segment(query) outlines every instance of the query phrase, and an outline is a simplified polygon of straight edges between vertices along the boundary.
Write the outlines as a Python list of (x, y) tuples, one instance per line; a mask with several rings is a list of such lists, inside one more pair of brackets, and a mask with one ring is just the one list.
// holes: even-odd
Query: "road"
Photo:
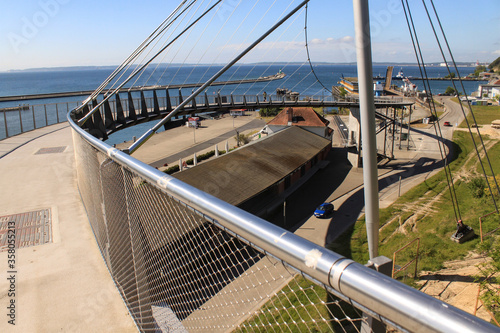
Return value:
[[(296, 233), (320, 245), (325, 246), (329, 244), (355, 223), (363, 212), (364, 206), (363, 178), (361, 169), (357, 170), (347, 166), (343, 168), (338, 165), (334, 167), (328, 167), (318, 173), (294, 195), (301, 198), (293, 200), (304, 203), (315, 200), (315, 207), (323, 202), (332, 202), (335, 207), (335, 212), (328, 219), (318, 219), (312, 215), (314, 205), (310, 204), (305, 208), (310, 215), (302, 217), (302, 221), (297, 221)], [(412, 128), (411, 136), (415, 146), (408, 150), (395, 150), (395, 159), (379, 169), (379, 202), (380, 208), (388, 207), (401, 195), (441, 170), (443, 163), (436, 134), (440, 128), (430, 125), (425, 128)], [(451, 140), (454, 128), (463, 121), (464, 117), (460, 105), (452, 101), (450, 97), (440, 97), (440, 101), (446, 106), (446, 111), (439, 120), (444, 145), (442, 149), (443, 155), (448, 155), (452, 146)], [(344, 149), (334, 148), (330, 160), (334, 164), (348, 165), (347, 159), (340, 152)], [(326, 188), (327, 194), (323, 193), (322, 200), (317, 196), (313, 197), (308, 185), (317, 186), (315, 190)], [(331, 121), (335, 131), (339, 131), (338, 122)], [(448, 127), (443, 125), (445, 121), (449, 121), (453, 126)]]

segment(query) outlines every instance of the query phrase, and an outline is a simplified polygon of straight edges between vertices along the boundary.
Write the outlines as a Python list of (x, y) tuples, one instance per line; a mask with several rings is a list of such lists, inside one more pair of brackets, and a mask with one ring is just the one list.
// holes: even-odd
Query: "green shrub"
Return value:
[(273, 117), (277, 115), (281, 112), (281, 108), (277, 107), (269, 107), (267, 108), (261, 108), (259, 113), (261, 117)]
[(482, 198), (485, 194), (484, 190), (486, 186), (486, 184), (484, 178), (483, 178), (479, 176), (473, 178), (468, 182), (467, 183), (467, 187), (469, 188), (471, 195), (475, 198)]

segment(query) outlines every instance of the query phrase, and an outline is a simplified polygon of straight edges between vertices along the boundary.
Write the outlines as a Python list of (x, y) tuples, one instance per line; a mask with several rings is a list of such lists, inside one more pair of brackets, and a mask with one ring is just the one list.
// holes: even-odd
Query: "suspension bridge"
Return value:
[[(119, 94), (115, 95), (114, 101), (106, 100), (99, 111), (94, 113), (91, 119), (86, 122), (84, 126), (95, 137), (106, 140), (109, 135), (117, 131), (140, 123), (163, 118), (169, 114), (184, 101), (180, 88), (177, 96), (171, 99), (169, 89), (153, 90), (153, 97), (147, 99), (142, 91), (139, 98), (134, 98), (132, 92), (128, 92), (123, 102)], [(310, 107), (359, 108), (359, 99), (354, 97), (346, 98), (311, 96), (291, 96), (269, 95), (265, 97), (254, 95), (209, 95), (205, 93), (180, 109), (175, 115), (179, 118), (204, 113), (225, 113), (232, 109), (241, 109), (256, 110), (264, 108)], [(377, 98), (374, 105), (377, 109), (398, 108), (410, 108), (415, 102), (411, 99), (404, 98), (398, 97)], [(80, 113), (75, 113), (75, 120), (81, 119), (89, 113), (90, 107), (85, 105)], [(384, 112), (375, 111), (376, 118), (390, 120)], [(165, 130), (179, 124), (172, 120), (164, 125)], [(95, 107), (98, 103), (95, 99), (91, 106)], [(157, 91), (165, 95), (164, 97), (159, 97)]]

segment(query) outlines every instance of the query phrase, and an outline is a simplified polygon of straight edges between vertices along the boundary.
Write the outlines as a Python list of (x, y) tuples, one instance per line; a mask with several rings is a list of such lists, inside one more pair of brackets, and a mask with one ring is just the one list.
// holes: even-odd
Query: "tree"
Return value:
[(496, 286), (500, 282), (497, 274), (500, 269), (500, 243), (497, 237), (492, 237), (484, 242), (479, 244), (478, 249), (492, 259), (483, 263), (478, 265), (480, 272), (474, 279), (479, 283), (481, 292), (480, 294), (480, 298), (483, 304), (489, 311), (489, 312), (495, 316), (497, 320), (500, 320), (500, 294)]
[(486, 71), (486, 67), (482, 65), (478, 65), (480, 66), (476, 66), (474, 74), (474, 76), (478, 77), (480, 73), (484, 72)]
[(445, 78), (455, 78), (456, 74), (455, 72), (451, 72), (450, 74), (445, 76)]
[(261, 108), (259, 113), (261, 117), (275, 117), (281, 110), (281, 108), (277, 107), (271, 107), (267, 108)]
[(448, 86), (445, 92), (446, 95), (455, 95), (456, 93), (455, 89), (453, 87), (449, 86)]
[(340, 96), (343, 98), (345, 98), (346, 94), (347, 96), (347, 91), (344, 87), (340, 87)]
[(488, 67), (489, 69), (498, 73), (500, 73), (500, 57), (498, 57), (498, 58), (491, 63), (490, 63)]
[(235, 137), (235, 139), (238, 143), (238, 145), (244, 145), (250, 142), (251, 138), (250, 139), (250, 134), (246, 135), (241, 133), (238, 133)]

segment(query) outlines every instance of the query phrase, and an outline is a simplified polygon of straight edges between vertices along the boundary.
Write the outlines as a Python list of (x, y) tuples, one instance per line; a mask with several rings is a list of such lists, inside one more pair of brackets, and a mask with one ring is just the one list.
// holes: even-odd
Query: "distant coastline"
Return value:
[[(13, 69), (2, 71), (0, 73), (38, 72), (70, 71), (77, 71), (98, 70), (107, 69), (112, 71), (118, 67), (118, 66), (109, 65), (99, 66), (72, 66), (50, 67), (19, 69)], [(284, 66), (289, 65), (302, 65), (304, 62), (279, 62), (275, 63), (265, 62), (258, 62), (256, 63), (242, 63), (241, 66), (268, 65)], [(168, 66), (171, 67), (178, 67), (185, 66), (196, 67), (219, 66), (224, 66), (226, 63), (206, 64), (173, 63)], [(373, 65), (378, 66), (418, 66), (417, 63), (402, 62), (398, 63), (394, 62), (373, 62)], [(329, 65), (342, 66), (356, 66), (357, 62), (312, 62), (313, 66)], [(474, 62), (458, 62), (455, 64), (459, 67), (475, 67)], [(428, 63), (425, 67), (444, 67), (439, 63)], [(151, 64), (151, 66), (157, 66), (157, 64)], [(163, 67), (168, 67), (164, 64), (162, 64)]]

